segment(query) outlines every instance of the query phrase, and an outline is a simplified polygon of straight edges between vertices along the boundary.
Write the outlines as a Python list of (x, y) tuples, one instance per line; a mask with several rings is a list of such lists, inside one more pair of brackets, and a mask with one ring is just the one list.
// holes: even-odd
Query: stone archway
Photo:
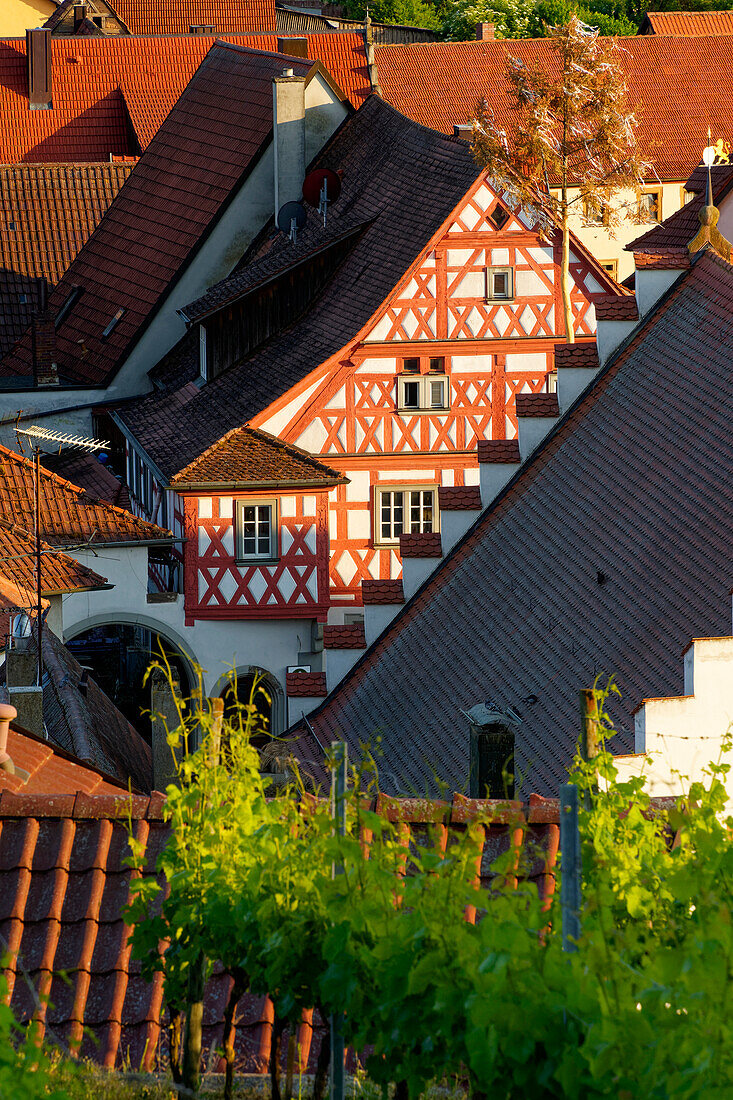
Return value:
[(266, 669), (256, 666), (243, 666), (234, 669), (219, 679), (210, 694), (214, 697), (222, 697), (225, 702), (225, 715), (235, 714), (238, 705), (249, 703), (251, 697), (263, 719), (262, 732), (252, 738), (255, 744), (264, 743), (272, 737), (280, 736), (285, 728), (285, 693), (278, 679)]
[(186, 644), (165, 626), (153, 620), (141, 621), (141, 616), (131, 615), (128, 621), (122, 618), (111, 621), (109, 616), (99, 615), (76, 623), (66, 633), (64, 642), (80, 663), (91, 669), (91, 674), (108, 696), (144, 737), (150, 738), (151, 681), (145, 676), (151, 662), (164, 654), (174, 675), (179, 681), (181, 695), (186, 698), (197, 683), (197, 665)]

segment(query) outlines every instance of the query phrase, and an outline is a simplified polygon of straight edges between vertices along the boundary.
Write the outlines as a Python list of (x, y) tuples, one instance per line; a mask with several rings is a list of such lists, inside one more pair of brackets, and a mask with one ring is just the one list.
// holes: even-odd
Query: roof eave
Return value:
[(196, 492), (203, 491), (207, 492), (218, 491), (256, 491), (277, 489), (288, 490), (323, 488), (330, 488), (347, 483), (349, 479), (344, 476), (328, 478), (293, 480), (287, 480), (279, 479), (251, 481), (201, 482), (186, 482), (178, 483), (173, 480), (170, 487), (177, 491)]

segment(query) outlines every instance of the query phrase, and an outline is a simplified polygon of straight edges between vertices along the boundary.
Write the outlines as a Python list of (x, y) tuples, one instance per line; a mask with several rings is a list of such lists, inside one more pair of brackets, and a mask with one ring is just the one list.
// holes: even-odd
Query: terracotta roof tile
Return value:
[[(28, 110), (25, 40), (0, 38), (0, 163), (11, 164), (20, 161), (39, 163), (109, 160), (110, 154), (136, 154), (146, 148), (219, 36), (184, 35), (171, 37), (145, 37), (52, 38), (53, 107), (46, 111)], [(322, 61), (341, 88), (357, 104), (371, 91), (367, 69), (363, 35), (356, 32), (333, 32), (308, 36), (310, 57)], [(225, 40), (256, 49), (277, 50), (276, 34), (228, 34)], [(172, 12), (177, 6), (166, 4)]]
[(478, 463), (499, 463), (518, 464), (521, 460), (518, 440), (479, 440), (477, 447)]
[[(172, 391), (148, 395), (120, 409), (117, 414), (166, 475), (173, 476), (229, 431), (249, 421), (309, 373), (339, 352), (365, 325), (479, 175), (466, 143), (421, 128), (402, 116), (374, 95), (349, 119), (344, 122), (314, 164), (343, 171), (343, 190), (329, 215), (327, 228), (314, 210), (310, 213), (306, 227), (299, 233), (298, 250), (311, 251), (345, 229), (367, 226), (359, 236), (349, 238), (349, 250), (313, 304), (301, 317), (246, 358), (200, 388), (181, 386), (178, 373)], [(251, 264), (291, 262), (293, 246), (285, 237), (266, 242)], [(431, 180), (429, 202), (425, 195), (425, 177)]]
[(53, 165), (12, 165), (0, 167), (0, 313), (0, 358), (5, 355), (28, 327), (38, 300), (35, 279), (45, 277), (51, 287), (57, 284), (96, 226), (132, 170), (135, 159), (122, 162), (95, 164)]
[(440, 532), (416, 533), (401, 534), (399, 543), (400, 557), (405, 558), (437, 558), (442, 556)]
[(323, 642), (326, 649), (362, 649), (366, 647), (364, 624), (358, 625), (340, 625), (324, 626)]
[(733, 34), (733, 11), (684, 11), (652, 12), (646, 11), (643, 25), (647, 25), (654, 35), (694, 36), (727, 35)]
[[(0, 518), (0, 575), (18, 590), (18, 603), (14, 606), (27, 607), (35, 605), (36, 580), (35, 571), (35, 538), (27, 530)], [(107, 585), (105, 578), (62, 552), (43, 542), (41, 564), (42, 595), (46, 597), (94, 589)], [(12, 595), (5, 588), (2, 595), (11, 601)]]
[(275, 0), (218, 0), (214, 6), (209, 0), (176, 0), (175, 4), (167, 0), (113, 0), (113, 7), (132, 35), (155, 35), (188, 34), (191, 26), (213, 25), (216, 34), (257, 31), (270, 32), (275, 31)]
[(479, 486), (468, 485), (464, 486), (439, 486), (439, 506), (441, 511), (450, 510), (475, 510), (481, 508), (481, 496)]
[(286, 673), (286, 689), (288, 697), (292, 698), (299, 697), (324, 697), (328, 694), (326, 684), (326, 674), (318, 672), (306, 672), (298, 671)]
[[(90, 496), (84, 489), (41, 467), (41, 533), (43, 538), (54, 546), (72, 545), (91, 540), (96, 544), (112, 544), (120, 542), (151, 542), (171, 540), (172, 536), (168, 531), (144, 520), (121, 508)], [(27, 530), (33, 530), (33, 462), (0, 445), (0, 516), (12, 517)]]
[(635, 297), (622, 297), (615, 295), (605, 295), (594, 300), (597, 321), (633, 321), (638, 320), (638, 311)]
[(343, 476), (294, 445), (286, 443), (263, 431), (251, 428), (235, 428), (174, 477), (171, 484), (177, 486), (211, 483), (234, 484), (253, 488), (262, 485), (300, 483), (336, 484), (345, 480)]
[[(591, 342), (556, 345), (555, 354), (555, 364), (558, 369), (565, 367), (580, 368), (585, 367), (597, 369), (599, 365), (596, 341)], [(635, 297), (628, 300), (635, 305)]]
[[(733, 104), (733, 84), (720, 76), (729, 68), (729, 40), (725, 37), (676, 38), (651, 36), (624, 37), (619, 55), (628, 82), (629, 100), (639, 118), (638, 141), (644, 157), (652, 163), (661, 180), (685, 181), (707, 143), (709, 124), (714, 135), (729, 135)], [(455, 124), (464, 124), (475, 115), (478, 102), (486, 96), (501, 125), (512, 127), (504, 75), (506, 54), (512, 54), (531, 66), (536, 63), (548, 68), (552, 54), (547, 39), (422, 43), (375, 47), (380, 87), (385, 99), (414, 120), (451, 134)]]
[[(633, 747), (633, 710), (640, 699), (678, 694), (681, 689), (679, 653), (691, 637), (727, 635), (730, 631), (730, 547), (733, 542), (733, 452), (730, 447), (733, 380), (726, 334), (733, 314), (733, 267), (709, 249), (701, 252), (664, 300), (643, 319), (630, 342), (604, 366), (592, 386), (558, 424), (487, 511), (309, 720), (321, 744), (346, 735), (353, 758), (377, 728), (381, 737), (381, 776), (391, 771), (390, 787), (430, 790), (436, 767), (442, 780), (454, 786), (468, 774), (469, 732), (458, 712), (486, 697), (522, 711), (515, 765), (529, 787), (541, 794), (555, 795), (574, 751), (578, 689), (613, 673), (622, 695), (614, 704), (614, 753)], [(406, 675), (413, 687), (408, 706), (394, 707), (392, 701), (403, 694)]]
[[(127, 948), (129, 931), (121, 912), (129, 898), (132, 872), (123, 861), (127, 851), (128, 811), (119, 807), (119, 800), (92, 795), (60, 796), (16, 794), (0, 790), (0, 928), (11, 949), (6, 968), (11, 1008), (23, 1023), (35, 1013), (36, 1001), (29, 993), (24, 974), (49, 995), (53, 1006), (40, 1024), (41, 1034), (46, 1021), (63, 1040), (89, 1029), (96, 1040), (81, 1049), (91, 1058), (111, 1068), (132, 1064), (145, 1070), (156, 1069), (165, 1056), (161, 974), (149, 982), (143, 979)], [(490, 884), (492, 862), (509, 849), (512, 839), (506, 824), (506, 803), (476, 800), (467, 811), (468, 801), (455, 794), (452, 801), (431, 801), (424, 798), (382, 799), (380, 808), (392, 820), (405, 826), (418, 842), (427, 825), (442, 823), (460, 833), (469, 817), (484, 823), (484, 844), (479, 875), (484, 887)], [(271, 1022), (263, 997), (247, 995), (239, 1002), (234, 1057), (239, 1072), (265, 1074), (270, 1053)], [(216, 963), (205, 991), (203, 1021), (204, 1062), (216, 1072), (223, 1069), (215, 1050), (220, 1047), (222, 1017), (231, 982)], [(532, 849), (549, 854), (534, 860), (526, 873), (543, 897), (554, 888), (552, 872), (558, 813), (528, 825), (526, 839)], [(161, 801), (155, 797), (134, 800), (128, 810), (132, 826), (151, 867), (165, 840), (168, 827), (161, 819)], [(322, 1032), (318, 1025), (306, 1056), (307, 1071), (313, 1073)], [(529, 812), (520, 804), (517, 816), (524, 822)], [(66, 980), (51, 978), (63, 969)]]
[(54, 454), (42, 455), (41, 461), (45, 468), (85, 490), (91, 497), (119, 506), (127, 511), (131, 509), (129, 489), (121, 480), (116, 477), (108, 465), (100, 461), (98, 455), (70, 450)]
[[(58, 315), (75, 286), (83, 293), (56, 330), (56, 359), (61, 380), (82, 384), (102, 384), (112, 377), (173, 282), (257, 157), (272, 128), (272, 79), (282, 71), (284, 57), (219, 41), (212, 47), (90, 239), (49, 297), (49, 310)], [(32, 373), (32, 345), (28, 332), (2, 365), (3, 374), (24, 376)], [(305, 77), (315, 63), (288, 57), (287, 65)], [(104, 337), (107, 325), (119, 310), (125, 311), (111, 333)]]
[(557, 393), (521, 393), (516, 395), (516, 411), (518, 417), (535, 418), (557, 417), (559, 413)]
[(362, 598), (364, 605), (388, 605), (404, 603), (404, 594), (401, 580), (379, 580), (369, 579), (362, 581), (361, 588)]
[(634, 251), (636, 269), (683, 270), (689, 268), (691, 262), (689, 253), (685, 250), (676, 250), (670, 249), (653, 252)]
[(84, 764), (47, 740), (43, 740), (26, 730), (12, 725), (8, 737), (7, 750), (14, 766), (29, 773), (28, 780), (21, 779), (4, 771), (0, 772), (0, 790), (9, 789), (21, 794), (32, 795), (41, 795), (83, 792), (89, 794), (107, 794), (127, 799), (128, 791), (127, 785), (89, 765)]

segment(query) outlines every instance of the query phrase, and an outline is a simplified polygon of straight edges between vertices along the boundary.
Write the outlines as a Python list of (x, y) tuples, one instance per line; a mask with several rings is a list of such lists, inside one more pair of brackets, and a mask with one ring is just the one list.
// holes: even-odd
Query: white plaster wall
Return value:
[(445, 556), (449, 551), (465, 533), (480, 514), (478, 510), (443, 510), (441, 514), (441, 548)]
[(365, 634), (368, 647), (372, 644), (392, 621), (403, 605), (398, 603), (388, 605), (365, 605), (364, 611)]
[(636, 272), (635, 292), (639, 317), (641, 318), (647, 314), (662, 296), (684, 272), (680, 270), (658, 270), (642, 268)]
[[(596, 259), (602, 262), (616, 260), (618, 265), (618, 278), (620, 282), (634, 272), (633, 254), (624, 251), (626, 245), (654, 227), (655, 223), (636, 223), (633, 218), (637, 202), (636, 191), (619, 192), (614, 204), (620, 212), (629, 212), (612, 236), (604, 226), (586, 225), (581, 212), (573, 215), (570, 220), (571, 229)], [(682, 207), (683, 201), (683, 181), (660, 184), (650, 180), (647, 187), (662, 187), (662, 203), (661, 218), (665, 219)], [(572, 200), (577, 194), (577, 190), (571, 189), (570, 196)]]
[[(685, 690), (691, 693), (680, 697), (648, 700), (636, 714), (636, 754), (615, 758), (621, 780), (641, 773), (647, 776), (647, 788), (653, 796), (680, 795), (687, 791), (691, 782), (706, 781), (704, 772), (710, 763), (725, 760), (721, 750), (726, 737), (733, 734), (733, 637), (697, 639), (685, 657), (686, 679)], [(728, 809), (733, 811), (733, 775), (727, 776)]]
[(597, 324), (596, 341), (599, 361), (602, 366), (637, 325), (639, 321), (602, 321)]
[(329, 692), (334, 688), (353, 666), (363, 653), (364, 649), (324, 649), (323, 654), (328, 688)]

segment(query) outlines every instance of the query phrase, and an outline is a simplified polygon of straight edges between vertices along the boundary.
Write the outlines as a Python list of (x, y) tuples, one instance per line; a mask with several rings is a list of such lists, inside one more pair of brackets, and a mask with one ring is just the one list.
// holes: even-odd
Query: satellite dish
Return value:
[(280, 230), (287, 234), (291, 234), (293, 229), (297, 230), (301, 229), (305, 226), (307, 219), (307, 213), (302, 203), (294, 201), (291, 201), (284, 204), (279, 210), (277, 220), (277, 225)]
[(306, 176), (303, 186), (303, 198), (310, 205), (322, 212), (322, 202), (333, 203), (339, 198), (341, 191), (341, 180), (337, 173), (329, 169), (317, 169), (312, 171)]

